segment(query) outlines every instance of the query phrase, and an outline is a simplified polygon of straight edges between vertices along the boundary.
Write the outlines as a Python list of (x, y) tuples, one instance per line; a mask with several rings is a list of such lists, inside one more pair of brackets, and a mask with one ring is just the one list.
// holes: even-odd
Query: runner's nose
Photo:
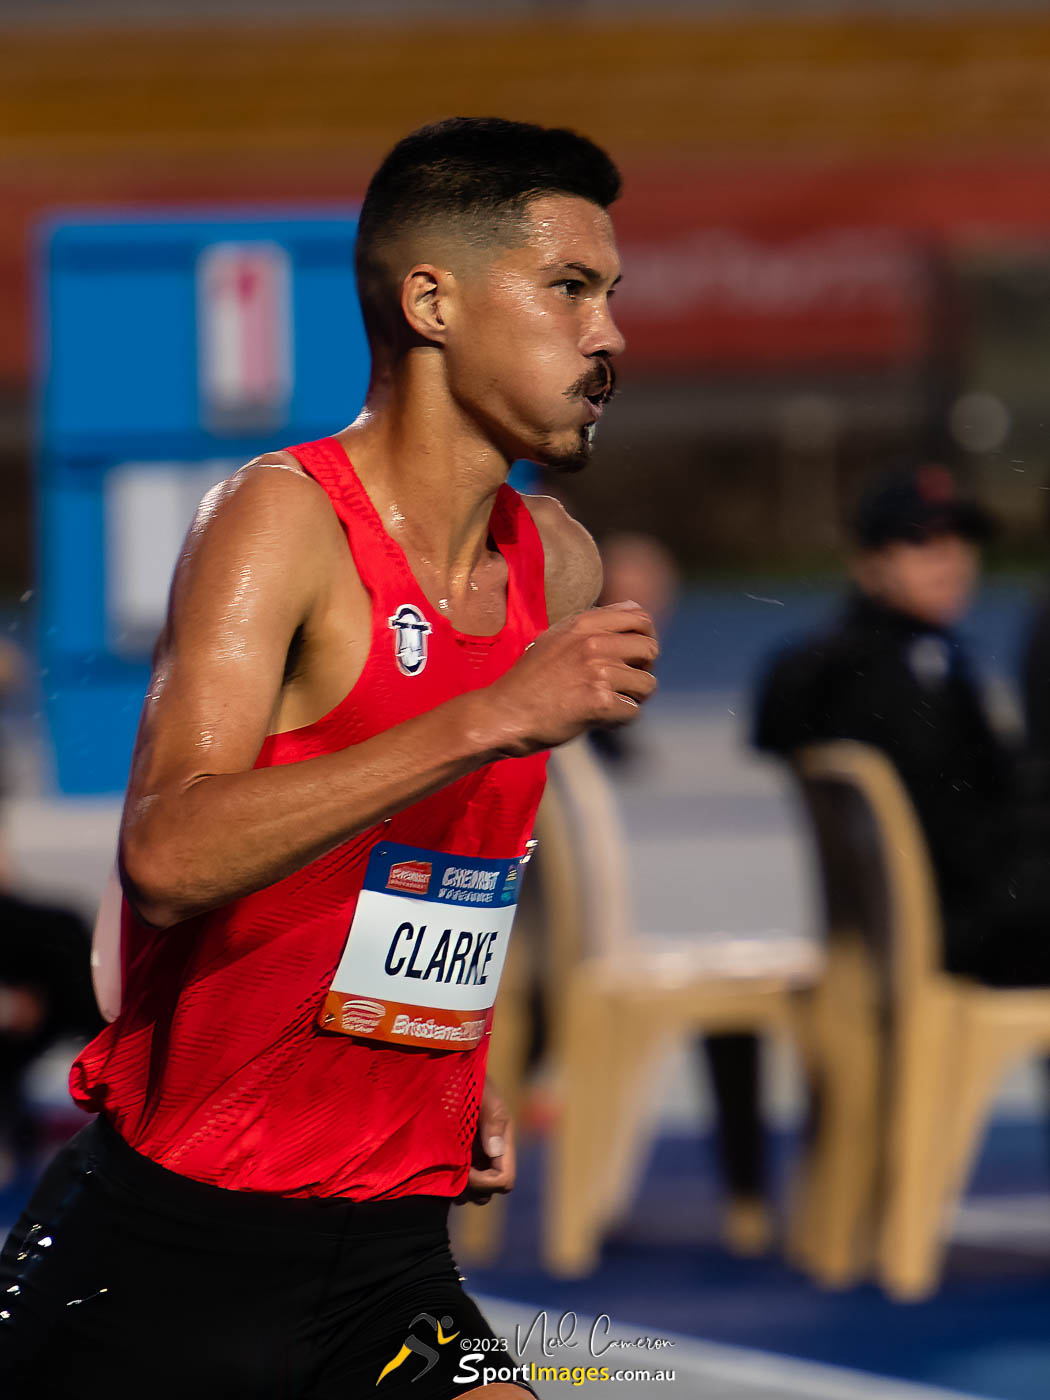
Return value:
[(592, 356), (598, 354), (619, 355), (625, 350), (626, 342), (613, 317), (608, 300), (596, 312), (594, 320), (589, 327), (581, 349), (585, 355)]

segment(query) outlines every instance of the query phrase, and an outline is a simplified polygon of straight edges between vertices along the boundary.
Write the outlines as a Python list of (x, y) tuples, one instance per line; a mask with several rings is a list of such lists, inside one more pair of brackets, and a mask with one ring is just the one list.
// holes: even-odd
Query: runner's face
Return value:
[(612, 360), (625, 346), (610, 312), (610, 299), (620, 271), (611, 222), (604, 210), (582, 198), (545, 195), (529, 204), (527, 236), (521, 245), (504, 249), (461, 281), (461, 312), (456, 333), (445, 343), (449, 380), (454, 397), (509, 458), (523, 457), (572, 471), (586, 464), (602, 408), (614, 385)]

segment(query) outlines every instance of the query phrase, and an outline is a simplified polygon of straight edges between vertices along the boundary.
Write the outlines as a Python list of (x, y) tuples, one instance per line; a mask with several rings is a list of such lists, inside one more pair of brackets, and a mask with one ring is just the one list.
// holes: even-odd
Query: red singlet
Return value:
[[(508, 858), (524, 852), (544, 784), (545, 755), (493, 763), (433, 794), (266, 889), (162, 932), (141, 925), (124, 904), (122, 919), (122, 1013), (79, 1055), (70, 1076), (72, 1096), (85, 1110), (102, 1112), (139, 1153), (190, 1178), (236, 1190), (366, 1199), (421, 1194), (456, 1196), (465, 1185), (485, 1072), (487, 1034), (473, 1050), (409, 1049), (318, 1030), (317, 1018), (346, 941), (370, 851), (380, 839), (467, 856)], [(344, 527), (357, 570), (372, 599), (372, 645), (363, 673), (347, 697), (316, 723), (265, 739), (256, 769), (336, 752), (502, 676), (547, 623), (542, 544), (529, 511), (515, 490), (502, 486), (491, 517), (491, 537), (508, 565), (507, 618), (501, 631), (490, 638), (462, 635), (427, 601), (399, 546), (389, 536), (338, 442), (330, 438), (291, 449), (306, 471), (325, 488)], [(390, 622), (406, 604), (430, 622), (425, 666), (407, 674), (395, 653), (403, 632)]]

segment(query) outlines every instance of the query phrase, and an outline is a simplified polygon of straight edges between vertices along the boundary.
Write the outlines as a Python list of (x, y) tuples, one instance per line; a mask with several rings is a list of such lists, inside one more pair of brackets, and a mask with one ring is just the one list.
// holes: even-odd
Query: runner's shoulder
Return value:
[(282, 590), (285, 596), (310, 602), (323, 592), (333, 561), (346, 556), (345, 539), (326, 492), (285, 453), (269, 453), (251, 461), (209, 491), (201, 501), (182, 550), (173, 582), (172, 603), (176, 609), (189, 600), (197, 608), (200, 599), (212, 594), (217, 601), (240, 590), (249, 575), (257, 587)]
[(549, 619), (552, 624), (563, 618), (594, 606), (601, 589), (602, 581), (602, 565), (597, 545), (587, 529), (570, 515), (559, 501), (551, 496), (523, 496), (539, 533), (544, 550), (545, 564), (545, 584)]
[(280, 451), (259, 455), (211, 489), (202, 500), (193, 528), (194, 532), (216, 528), (216, 533), (227, 535), (241, 531), (269, 533), (276, 530), (289, 546), (300, 539), (309, 540), (319, 529), (338, 540), (338, 523), (325, 490), (306, 473), (290, 453)]

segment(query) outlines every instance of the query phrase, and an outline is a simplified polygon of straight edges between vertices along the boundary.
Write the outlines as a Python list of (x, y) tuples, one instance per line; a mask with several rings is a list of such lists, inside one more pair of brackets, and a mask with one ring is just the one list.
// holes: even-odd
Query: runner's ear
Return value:
[(444, 342), (447, 332), (447, 301), (454, 279), (451, 273), (429, 264), (421, 264), (413, 267), (402, 282), (401, 307), (410, 328), (423, 339), (440, 344)]

